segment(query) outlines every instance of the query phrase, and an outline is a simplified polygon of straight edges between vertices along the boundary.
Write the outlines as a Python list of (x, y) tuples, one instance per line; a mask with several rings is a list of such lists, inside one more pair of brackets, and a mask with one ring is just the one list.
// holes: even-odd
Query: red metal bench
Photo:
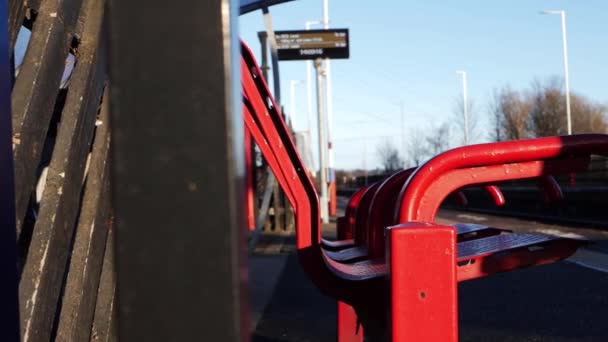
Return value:
[(356, 214), (360, 202), (367, 191), (373, 184), (363, 187), (353, 194), (349, 200), (343, 217), (338, 217), (336, 222), (337, 228), (337, 240), (334, 241), (330, 240), (322, 239), (323, 247), (329, 250), (335, 250), (354, 246), (355, 244), (354, 238)]
[[(387, 241), (382, 249), (384, 234), (375, 233), (379, 242), (367, 246), (371, 255), (379, 256), (354, 263), (339, 262), (329, 257), (320, 237), (319, 203), (313, 184), (309, 178), (249, 49), (243, 45), (241, 64), (242, 68), (243, 108), (246, 124), (295, 209), (296, 217), (296, 242), (299, 260), (304, 270), (323, 293), (353, 306), (370, 336), (395, 340), (434, 341), (457, 340), (457, 282), (515, 269), (553, 262), (568, 257), (581, 245), (581, 241), (528, 234), (503, 234), (457, 243), (456, 227), (432, 224), (439, 205), (451, 193), (469, 185), (491, 185), (503, 181), (580, 171), (586, 164), (590, 154), (608, 155), (608, 135), (591, 135), (560, 137), (470, 146), (453, 150), (436, 157), (415, 171), (403, 187), (394, 205), (387, 201), (386, 208), (392, 208), (395, 222), (405, 222), (386, 228)], [(345, 333), (341, 338), (361, 338), (352, 330), (349, 337)]]
[[(394, 174), (383, 181), (371, 185), (355, 193), (348, 205), (344, 218), (338, 225), (338, 236), (346, 236), (350, 234), (356, 237), (346, 244), (341, 244), (337, 242), (322, 240), (325, 247), (331, 250), (327, 252), (328, 256), (336, 261), (351, 262), (366, 258), (373, 258), (383, 255), (384, 241), (380, 237), (384, 232), (384, 227), (398, 223), (393, 218), (394, 204), (403, 186), (416, 169), (412, 168)], [(458, 225), (457, 229), (459, 240), (492, 235), (499, 233), (498, 229), (479, 226), (474, 228)], [(492, 197), (497, 206), (503, 205), (505, 200), (498, 187), (489, 185), (483, 187)], [(466, 202), (466, 197), (458, 190), (456, 194)], [(375, 253), (370, 255), (368, 245), (371, 249)]]

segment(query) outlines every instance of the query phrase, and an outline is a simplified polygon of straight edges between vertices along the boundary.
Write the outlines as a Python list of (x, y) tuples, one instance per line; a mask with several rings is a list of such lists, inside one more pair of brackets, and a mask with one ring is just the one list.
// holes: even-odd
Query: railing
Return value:
[[(114, 288), (112, 254), (112, 221), (109, 192), (109, 145), (110, 139), (109, 114), (106, 88), (107, 80), (105, 1), (93, 0), (60, 1), (50, 0), (28, 1), (10, 0), (9, 13), (9, 44), (11, 57), (22, 24), (31, 29), (31, 37), (28, 44), (12, 89), (12, 149), (14, 158), (16, 235), (18, 248), (18, 257), (20, 334), (23, 341), (68, 340), (87, 340), (93, 336), (102, 340), (113, 336)], [(75, 64), (67, 88), (61, 87), (68, 54), (75, 56)], [(3, 201), (0, 205), (4, 211), (9, 204)]]

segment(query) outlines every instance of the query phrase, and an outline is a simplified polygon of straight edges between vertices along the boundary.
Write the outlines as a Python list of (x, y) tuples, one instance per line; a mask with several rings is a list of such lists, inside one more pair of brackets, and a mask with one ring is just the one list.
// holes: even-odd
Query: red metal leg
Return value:
[(391, 292), (391, 325), (392, 341), (433, 341), (444, 342), (457, 341), (458, 337), (456, 261), (456, 232), (453, 227), (416, 223), (408, 223), (389, 228), (389, 253)]
[(349, 305), (343, 302), (338, 301), (337, 314), (337, 342), (363, 342), (363, 328), (358, 321), (357, 316), (353, 308)]

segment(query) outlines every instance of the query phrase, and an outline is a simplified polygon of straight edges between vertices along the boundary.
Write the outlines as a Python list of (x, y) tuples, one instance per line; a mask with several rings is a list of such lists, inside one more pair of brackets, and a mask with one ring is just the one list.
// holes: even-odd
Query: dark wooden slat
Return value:
[[(98, 288), (106, 286), (101, 281), (107, 234), (110, 227), (110, 211), (109, 178), (105, 178), (104, 185), (97, 185), (98, 201), (91, 205), (100, 205), (95, 209), (97, 216), (83, 221), (95, 220), (89, 224), (89, 229), (82, 229), (82, 238), (77, 235), (77, 239), (72, 260), (78, 260), (72, 263), (63, 300), (59, 325), (55, 341), (88, 341), (91, 337), (91, 327), (93, 323), (98, 292), (106, 290)], [(100, 304), (105, 300), (101, 297)], [(85, 233), (90, 235), (85, 237)]]
[(104, 342), (117, 341), (116, 312), (116, 288), (114, 262), (114, 234), (112, 228), (109, 229), (106, 250), (104, 257), (103, 268), (101, 276), (94, 317), (90, 338), (91, 341), (100, 342)]
[(7, 1), (0, 1), (0, 8), (0, 339), (8, 341), (17, 341), (19, 337), (19, 319), (17, 297), (18, 274), (16, 269), (17, 257), (15, 238), (16, 229), (14, 199), (14, 176), (13, 169), (11, 113), (10, 101), (11, 83), (9, 55), (9, 32), (7, 26)]
[(18, 36), (19, 31), (21, 28), (25, 18), (28, 14), (28, 10), (33, 11), (38, 11), (40, 7), (40, 0), (8, 0), (9, 4), (9, 26), (10, 48), (11, 54), (13, 50)]
[(25, 18), (28, 14), (28, 10), (37, 12), (40, 8), (40, 0), (8, 0), (9, 4), (9, 26), (10, 48), (11, 54), (13, 50), (18, 36), (19, 31), (21, 28)]
[[(23, 270), (20, 288), (20, 296), (22, 327), (22, 337), (24, 341), (49, 340), (64, 277), (80, 201), (85, 164), (91, 144), (99, 104), (106, 77), (103, 45), (98, 44), (104, 40), (99, 38), (101, 13), (96, 25), (92, 20), (89, 40), (84, 40), (81, 46), (81, 54), (73, 74), (63, 113), (42, 199), (40, 211), (33, 233), (28, 254)], [(90, 7), (94, 11), (99, 10), (95, 7)]]
[(9, 4), (9, 16), (8, 21), (9, 35), (10, 51), (12, 57), (12, 53), (17, 37), (18, 33), (23, 23), (24, 18), (26, 9), (24, 0), (8, 0)]
[(31, 9), (35, 11), (39, 11), (40, 10), (41, 2), (43, 0), (26, 0), (26, 6)]
[(15, 164), (16, 201), (17, 227), (19, 232), (31, 193), (34, 187), (36, 172), (40, 159), (42, 149), (47, 133), (67, 55), (76, 19), (81, 6), (81, 0), (45, 0), (41, 3), (38, 16), (34, 24), (30, 42), (20, 72), (13, 89), (12, 101), (13, 111), (13, 137)]
[(55, 341), (87, 341), (89, 338), (102, 266), (107, 234), (110, 210), (109, 191), (109, 170), (108, 151), (110, 140), (107, 90), (100, 118), (101, 124), (97, 131), (87, 178), (84, 197), (73, 248), (67, 281), (62, 301), (60, 317)]

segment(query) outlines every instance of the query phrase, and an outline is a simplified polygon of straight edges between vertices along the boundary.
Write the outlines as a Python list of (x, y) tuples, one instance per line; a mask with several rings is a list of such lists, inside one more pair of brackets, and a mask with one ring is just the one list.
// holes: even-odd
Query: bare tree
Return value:
[(403, 169), (404, 164), (402, 159), (400, 157), (397, 148), (388, 140), (378, 146), (377, 151), (385, 172), (389, 173), (393, 173), (399, 170)]
[(592, 102), (592, 101), (580, 95), (572, 94), (571, 96), (572, 124), (573, 133), (604, 133), (608, 132), (608, 124), (606, 119), (608, 112), (608, 108), (604, 105)]
[(531, 133), (536, 137), (553, 136), (567, 133), (566, 126), (566, 112), (565, 103), (560, 83), (558, 78), (552, 78), (545, 82), (535, 80), (532, 85), (531, 102), (531, 109), (528, 124)]
[(507, 86), (499, 90), (494, 90), (492, 101), (490, 105), (490, 112), (493, 130), (491, 138), (495, 141), (510, 140), (516, 140), (523, 139), (528, 137), (528, 126), (529, 116), (532, 106), (531, 99), (518, 92), (514, 91)]
[[(474, 101), (468, 98), (467, 103), (467, 111), (468, 133), (468, 144), (474, 143), (474, 142), (479, 140), (482, 136), (479, 123), (481, 118), (478, 114)], [(465, 127), (464, 112), (464, 99), (462, 94), (455, 99), (453, 107), (453, 121), (456, 126), (456, 133), (460, 136), (461, 144), (464, 145), (465, 141), (464, 131)]]
[(497, 142), (505, 140), (502, 128), (502, 112), (500, 104), (500, 99), (501, 95), (499, 90), (495, 89), (494, 88), (490, 102), (488, 106), (488, 110), (489, 114), (491, 127), (492, 129), (489, 134), (489, 137), (491, 141)]
[[(523, 94), (506, 87), (499, 90), (495, 90), (489, 112), (493, 127), (492, 140), (498, 141), (503, 140), (515, 140), (533, 137), (553, 136), (566, 134), (566, 100), (559, 78), (554, 77), (544, 81), (534, 80), (530, 91)], [(604, 105), (596, 103), (579, 94), (571, 94), (572, 122), (573, 133), (590, 133), (595, 132), (604, 133), (608, 132), (608, 108)]]
[(432, 157), (445, 151), (450, 148), (450, 129), (448, 123), (444, 123), (438, 127), (432, 126), (428, 133), (426, 137), (426, 141), (428, 150), (428, 154)]
[(412, 130), (409, 135), (408, 148), (407, 152), (408, 152), (409, 165), (411, 166), (418, 167), (426, 158), (428, 154), (428, 149), (425, 142), (425, 138), (420, 130)]
[[(533, 90), (531, 98), (532, 106), (530, 114), (529, 126), (536, 137), (559, 135), (567, 134), (566, 102), (565, 95), (561, 88), (559, 79), (554, 78), (544, 83), (536, 81), (533, 86)], [(595, 132), (606, 133), (608, 126), (606, 116), (608, 111), (606, 106), (594, 102), (581, 95), (573, 94), (571, 96), (572, 129), (573, 133), (591, 133)]]

